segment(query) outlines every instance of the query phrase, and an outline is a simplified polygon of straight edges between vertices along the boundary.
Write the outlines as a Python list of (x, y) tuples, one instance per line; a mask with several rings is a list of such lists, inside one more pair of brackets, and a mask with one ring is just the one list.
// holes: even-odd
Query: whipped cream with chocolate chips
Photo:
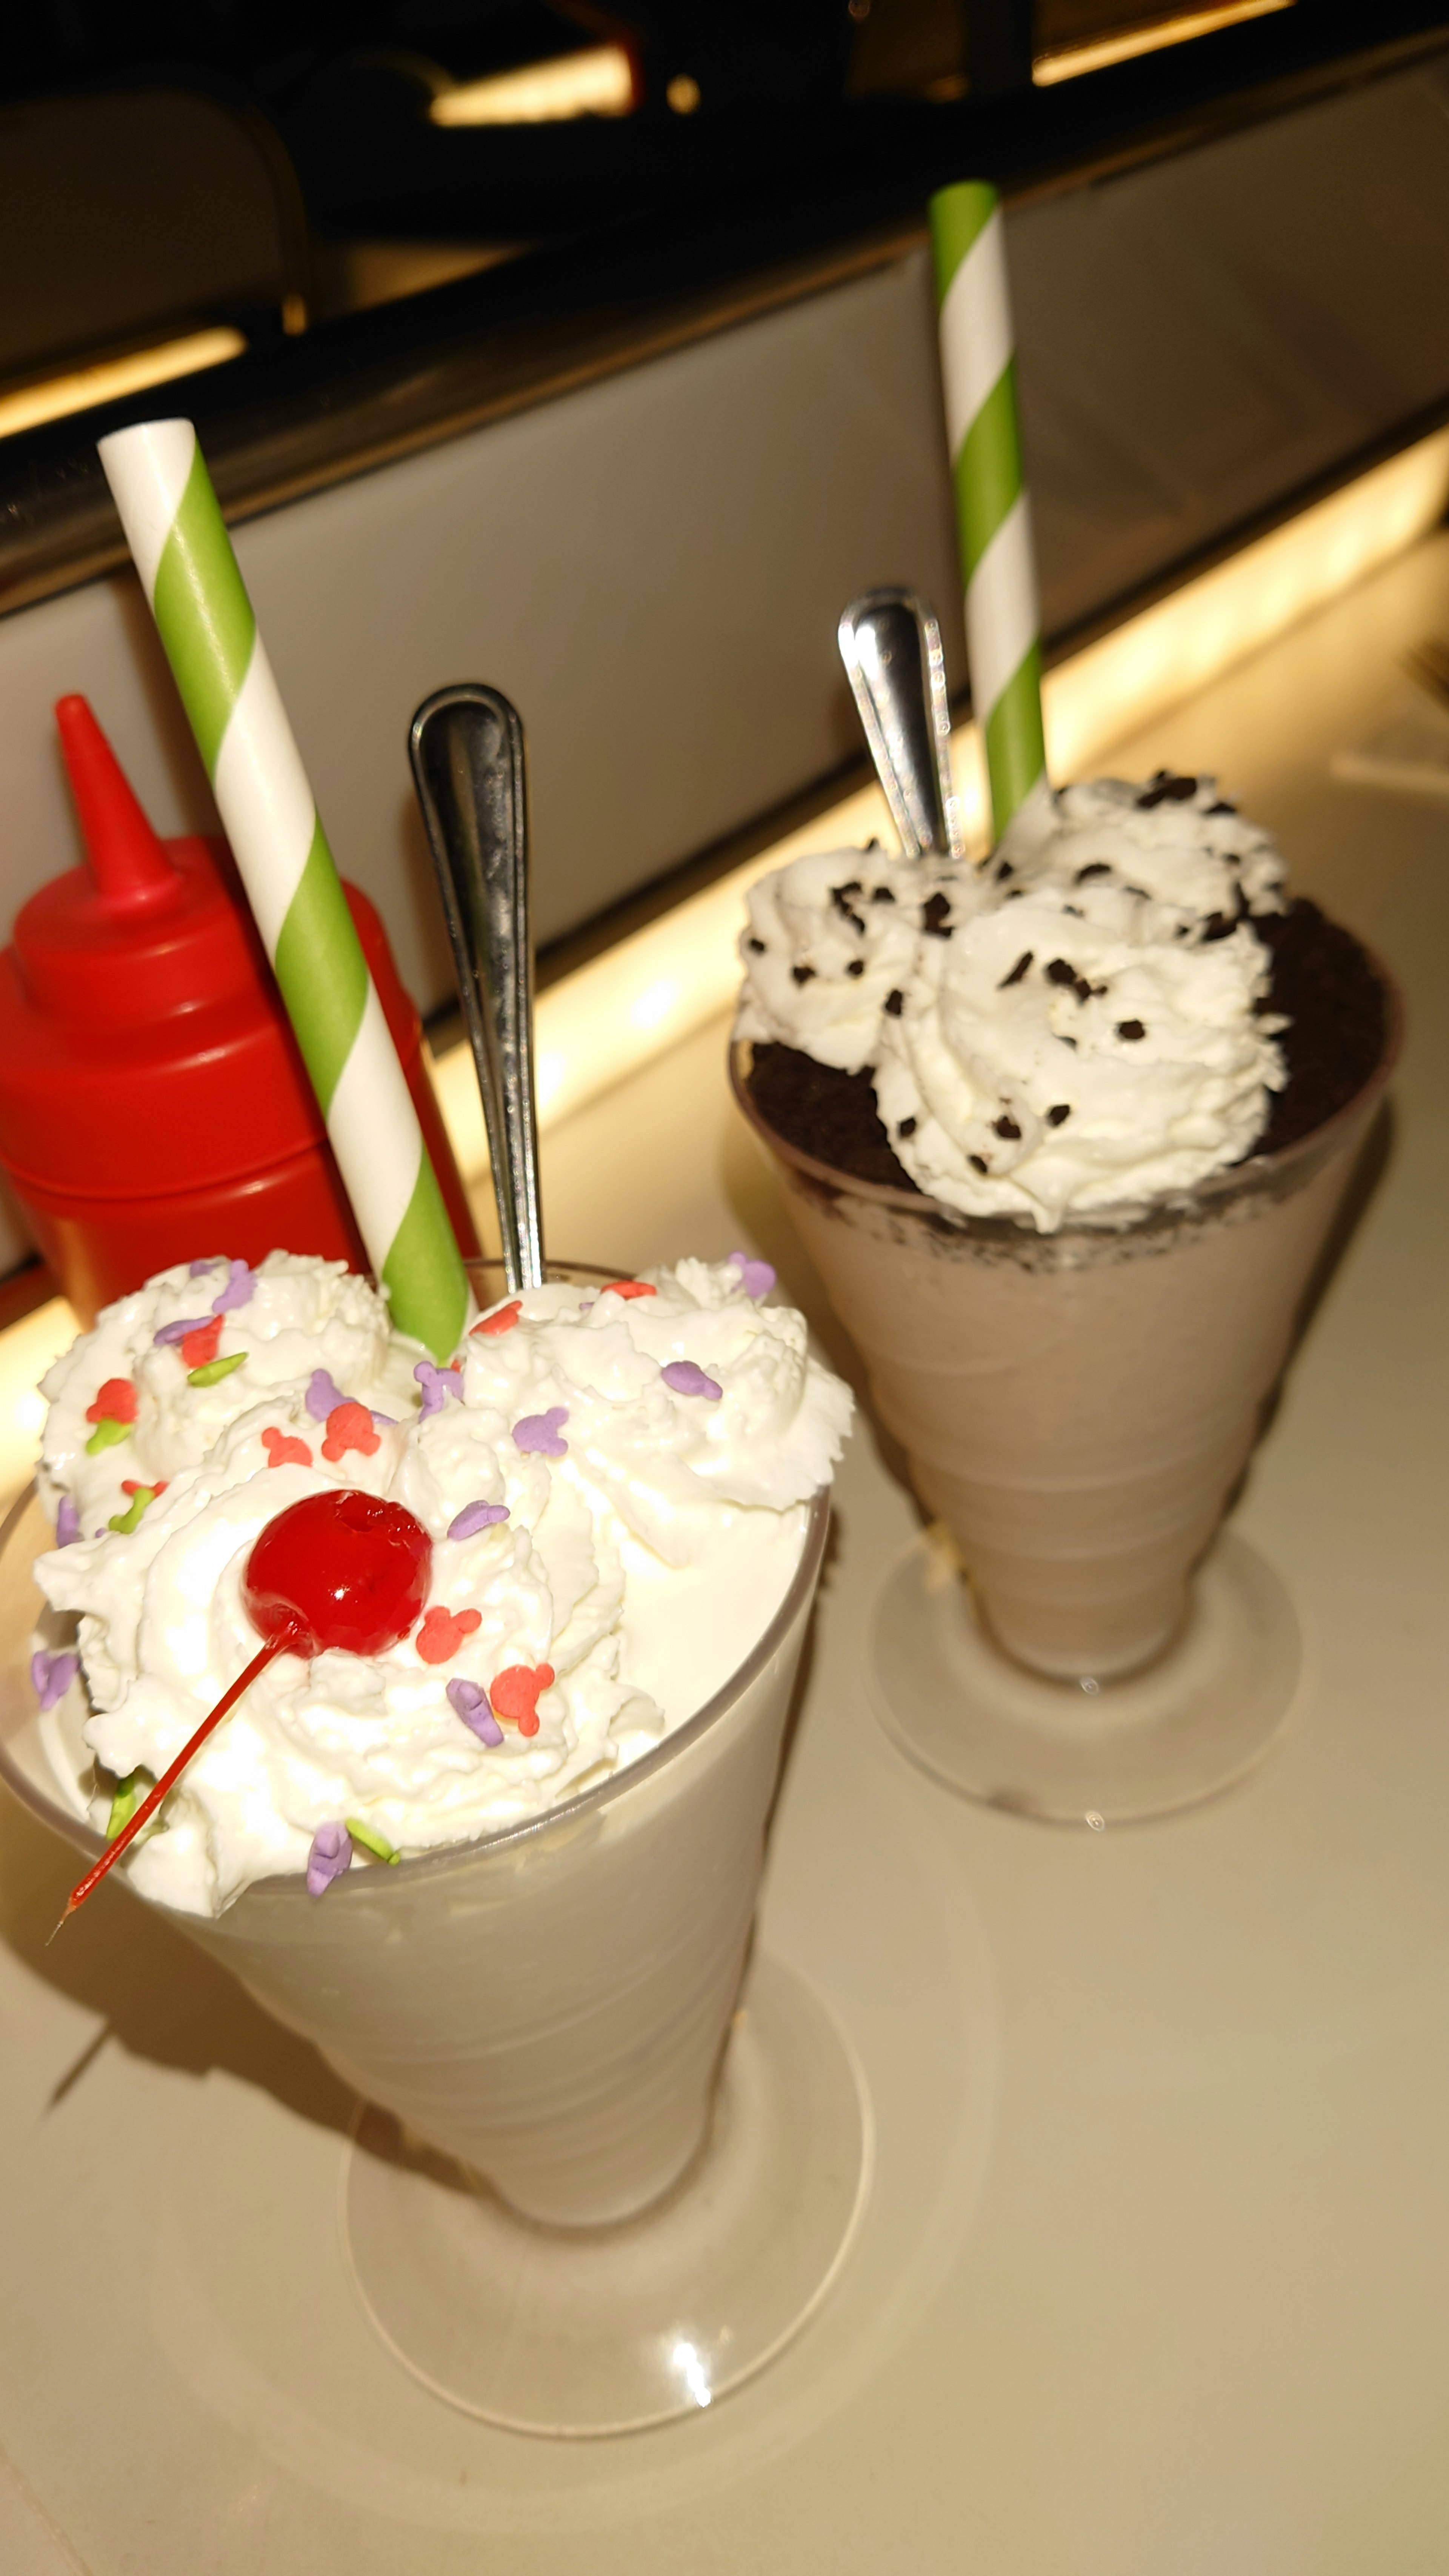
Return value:
[(1218, 794), (1215, 781), (1162, 774), (1143, 787), (1108, 779), (1046, 793), (1022, 812), (981, 867), (848, 852), (802, 858), (751, 891), (739, 1036), (784, 1045), (851, 1074), (869, 1069), (880, 1117), (899, 1164), (922, 1191), (969, 1216), (1012, 1216), (1048, 1233), (1075, 1211), (1130, 1209), (1159, 1194), (1187, 1188), (1249, 1153), (1287, 1076), (1268, 997), (1272, 961), (1253, 921), (1284, 909), (1283, 864), (1274, 842)]

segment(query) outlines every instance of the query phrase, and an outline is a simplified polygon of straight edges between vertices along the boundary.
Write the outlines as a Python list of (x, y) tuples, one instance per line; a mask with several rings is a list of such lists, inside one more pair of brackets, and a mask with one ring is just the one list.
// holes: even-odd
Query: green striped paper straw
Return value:
[(172, 418), (121, 430), (99, 442), (99, 453), (260, 931), (327, 1125), (327, 1130), (374, 1272), (389, 1290), (394, 1324), (443, 1359), (455, 1349), (468, 1313), (466, 1275), (403, 1075), (191, 422)]
[(985, 742), (994, 838), (1046, 778), (1041, 702), (1040, 620), (1029, 511), (1021, 458), (1004, 231), (997, 192), (985, 182), (967, 180), (934, 194), (929, 209), (938, 301), (941, 363), (965, 592), (965, 616), (974, 708)]

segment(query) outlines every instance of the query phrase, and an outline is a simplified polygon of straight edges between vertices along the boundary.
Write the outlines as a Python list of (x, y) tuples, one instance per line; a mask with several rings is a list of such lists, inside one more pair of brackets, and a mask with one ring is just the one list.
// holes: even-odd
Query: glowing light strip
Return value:
[[(1088, 772), (1120, 741), (1216, 678), (1401, 551), (1439, 522), (1449, 501), (1449, 435), (1437, 432), (1130, 620), (1046, 675), (1044, 701), (1049, 764), (1057, 779)], [(805, 851), (858, 846), (873, 835), (895, 846), (884, 798), (873, 785), (849, 798), (549, 988), (537, 1003), (541, 1123), (546, 1130), (732, 1005), (741, 973), (735, 951), (746, 889), (759, 877)], [(487, 1171), (483, 1125), (470, 1056), (461, 1044), (444, 1055), (434, 1068), (442, 1106), (461, 1168), (470, 1179)], [(951, 751), (969, 848), (983, 848), (987, 813), (980, 745), (974, 724), (957, 728)]]
[(629, 55), (621, 45), (606, 44), (443, 90), (432, 99), (430, 121), (447, 127), (563, 121), (587, 115), (616, 116), (629, 115), (635, 104), (634, 75)]
[(0, 438), (180, 377), (206, 370), (243, 354), (248, 343), (234, 328), (217, 326), (122, 357), (97, 363), (0, 396)]
[(1226, 4), (1159, 22), (1095, 42), (1043, 55), (1033, 63), (1033, 85), (1052, 85), (1148, 53), (1193, 40), (1239, 22), (1273, 14), (1294, 5), (1294, 0), (1226, 0)]

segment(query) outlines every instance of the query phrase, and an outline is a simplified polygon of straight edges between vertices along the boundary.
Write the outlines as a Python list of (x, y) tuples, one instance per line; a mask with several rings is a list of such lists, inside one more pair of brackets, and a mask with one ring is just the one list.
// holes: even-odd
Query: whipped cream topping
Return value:
[[(240, 1598), (247, 1553), (267, 1521), (305, 1496), (339, 1484), (397, 1500), (420, 1520), (434, 1544), (428, 1604), (415, 1631), (382, 1656), (278, 1657), (198, 1753), (150, 1830), (121, 1862), (142, 1894), (183, 1911), (217, 1913), (258, 1876), (304, 1869), (316, 1891), (338, 1873), (345, 1845), (412, 1855), (525, 1821), (646, 1752), (724, 1685), (781, 1605), (799, 1560), (812, 1496), (828, 1479), (849, 1422), (849, 1391), (808, 1356), (803, 1318), (762, 1304), (764, 1264), (687, 1262), (605, 1290), (553, 1284), (505, 1301), (480, 1320), (446, 1369), (388, 1331), (384, 1301), (339, 1266), (274, 1255), (255, 1273), (252, 1297), (225, 1310), (217, 1357), (246, 1356), (224, 1376), (194, 1384), (186, 1334), (162, 1338), (234, 1274), (171, 1271), (108, 1311), (51, 1372), (43, 1476), (65, 1542), (37, 1561), (36, 1578), (54, 1611), (78, 1613), (86, 1744), (103, 1771), (89, 1813), (105, 1829), (114, 1782), (163, 1772), (258, 1646)], [(136, 1391), (125, 1434), (90, 1452), (95, 1426), (127, 1411), (120, 1384)]]
[(870, 1068), (880, 1116), (900, 1164), (922, 1191), (969, 1216), (1013, 1216), (1050, 1232), (1072, 1211), (1129, 1210), (1162, 1193), (1185, 1189), (1250, 1152), (1287, 1073), (1274, 1035), (1285, 1023), (1264, 1009), (1272, 966), (1252, 916), (1283, 909), (1283, 863), (1272, 839), (1218, 796), (1214, 780), (1161, 776), (1143, 788), (1109, 779), (1041, 795), (1020, 813), (984, 866), (895, 859), (877, 851), (809, 855), (751, 890), (738, 1036), (782, 1043), (849, 1072)]

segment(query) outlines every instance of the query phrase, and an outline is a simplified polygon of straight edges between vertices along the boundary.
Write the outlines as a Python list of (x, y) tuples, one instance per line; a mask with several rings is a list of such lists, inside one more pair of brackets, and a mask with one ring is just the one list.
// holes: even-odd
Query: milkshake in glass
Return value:
[[(484, 1312), (446, 1371), (389, 1332), (385, 1307), (342, 1267), (274, 1257), (168, 1273), (107, 1313), (48, 1379), (42, 1501), (13, 1525), (2, 1560), (8, 1667), (3, 1769), (31, 1804), (93, 1853), (138, 1773), (155, 1777), (256, 1644), (244, 1627), (241, 1569), (258, 1532), (304, 1495), (342, 1486), (402, 1502), (432, 1540), (431, 1595), (418, 1628), (386, 1656), (283, 1657), (252, 1687), (124, 1859), (133, 1885), (433, 2155), (356, 2153), (349, 2188), (353, 2250), (368, 2308), (408, 2365), (474, 2411), (544, 2430), (652, 2420), (699, 2402), (675, 2383), (648, 2298), (621, 2242), (668, 2196), (684, 2289), (666, 2267), (649, 2296), (690, 2294), (714, 2320), (720, 2386), (746, 2374), (796, 2325), (834, 2273), (857, 2209), (864, 2142), (849, 2061), (802, 1988), (775, 1970), (762, 2006), (784, 2099), (745, 2012), (746, 2094), (789, 2166), (791, 2134), (855, 2138), (824, 2198), (809, 2152), (784, 2179), (754, 2274), (689, 2215), (740, 1982), (796, 1668), (828, 1518), (828, 1475), (848, 1421), (849, 1395), (809, 1357), (762, 1264), (689, 1264), (634, 1280), (570, 1273)], [(529, 2265), (569, 2285), (561, 2244), (593, 2248), (562, 2369), (539, 2324), (548, 2284), (514, 2315)], [(457, 2316), (424, 2301), (442, 2211)], [(49, 1607), (32, 1674), (15, 1655), (35, 1614), (30, 1561)], [(759, 2157), (735, 2105), (733, 2155)]]
[[(803, 860), (753, 892), (734, 1071), (740, 1101), (780, 1164), (798, 1227), (867, 1369), (880, 1420), (906, 1451), (914, 1487), (970, 1578), (969, 1612), (939, 1542), (895, 1579), (875, 1642), (876, 1684), (896, 1733), (953, 1785), (1044, 1815), (1146, 1813), (1223, 1784), (1262, 1744), (1290, 1697), (1298, 1658), (1290, 1608), (1270, 1572), (1237, 1541), (1219, 1551), (1204, 1592), (1218, 1629), (1192, 1636), (1192, 1581), (1247, 1458), (1395, 1050), (1397, 1017), (1385, 980), (1349, 936), (1285, 895), (1277, 850), (1204, 781), (1162, 777), (1139, 789), (1112, 780), (1033, 800), (981, 870), (856, 852)], [(1185, 1692), (1197, 1731), (1173, 1715)]]

